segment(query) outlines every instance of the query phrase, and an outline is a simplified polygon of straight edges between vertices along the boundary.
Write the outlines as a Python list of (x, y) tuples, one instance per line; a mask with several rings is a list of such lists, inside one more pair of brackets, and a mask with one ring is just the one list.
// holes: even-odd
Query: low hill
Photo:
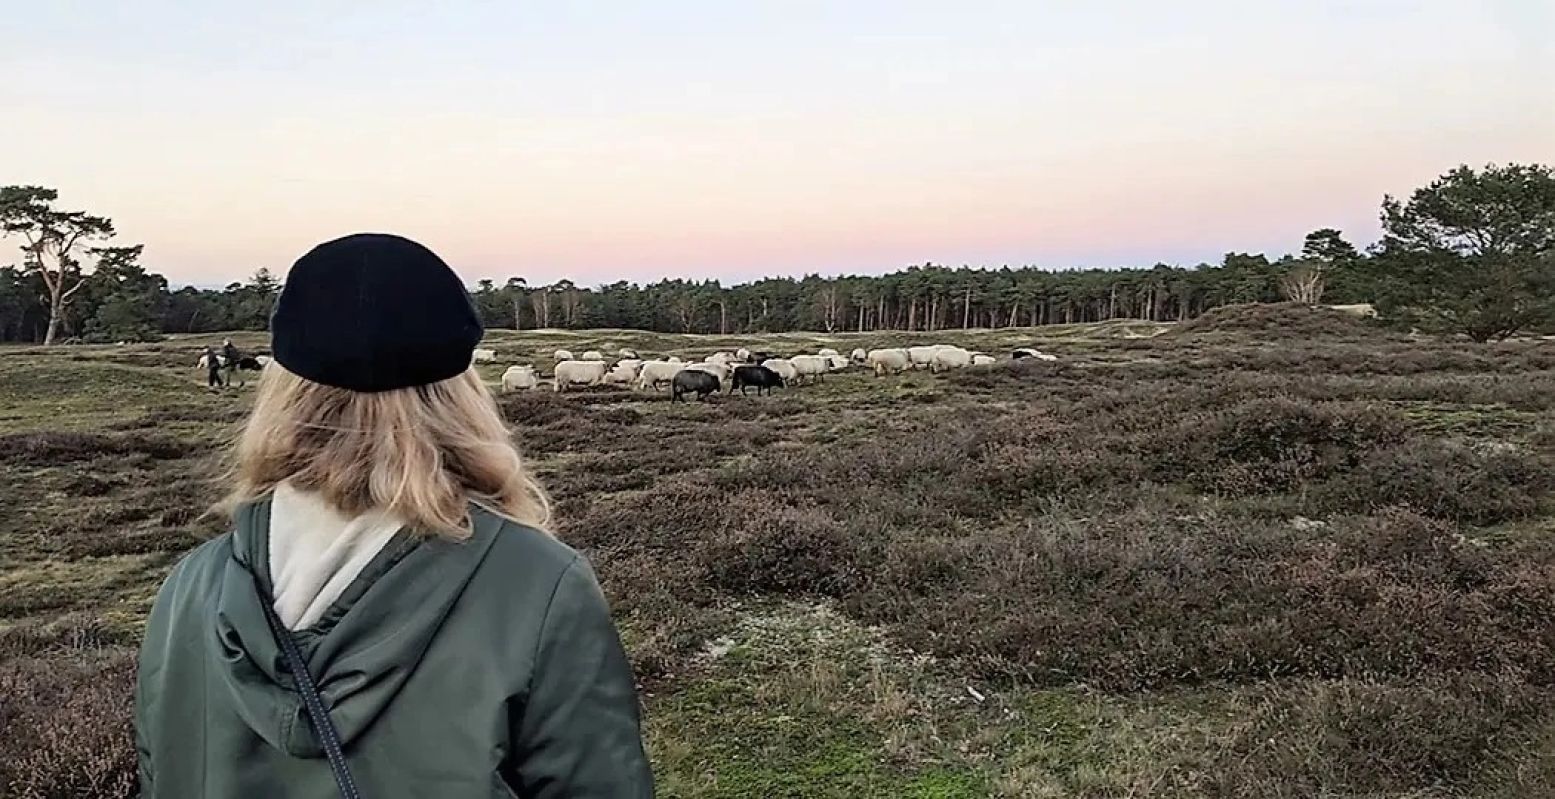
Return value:
[(1215, 308), (1196, 318), (1183, 323), (1168, 334), (1175, 338), (1215, 337), (1219, 334), (1246, 336), (1250, 334), (1270, 338), (1358, 340), (1363, 339), (1384, 339), (1389, 337), (1387, 332), (1374, 323), (1366, 321), (1352, 314), (1326, 307), (1292, 303), (1257, 303), (1230, 305)]

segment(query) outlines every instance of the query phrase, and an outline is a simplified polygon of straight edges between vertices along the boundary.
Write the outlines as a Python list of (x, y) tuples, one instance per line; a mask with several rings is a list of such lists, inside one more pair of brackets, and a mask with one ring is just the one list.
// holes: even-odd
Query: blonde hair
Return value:
[(492, 397), (474, 369), (430, 385), (373, 393), (354, 392), (309, 381), (272, 362), (264, 370), (253, 409), (230, 453), (230, 491), (218, 508), (229, 514), (242, 504), (269, 494), (283, 481), (300, 490), (318, 492), (330, 506), (350, 515), (376, 509), (390, 512), (417, 530), (461, 539), (470, 535), (469, 502), (474, 502), (515, 521), (544, 529), (550, 518), (550, 502), (542, 487), (526, 468)]

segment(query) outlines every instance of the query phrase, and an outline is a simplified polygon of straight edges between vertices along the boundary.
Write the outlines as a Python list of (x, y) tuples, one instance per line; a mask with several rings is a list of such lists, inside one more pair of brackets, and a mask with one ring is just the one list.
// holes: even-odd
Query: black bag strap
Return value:
[(293, 675), (308, 716), (319, 739), (343, 799), (361, 799), (344, 757), (338, 733), (321, 699), (312, 675), (293, 637), (279, 619), (265, 591), (259, 588), (260, 603), (272, 632), (281, 648), (289, 669)]

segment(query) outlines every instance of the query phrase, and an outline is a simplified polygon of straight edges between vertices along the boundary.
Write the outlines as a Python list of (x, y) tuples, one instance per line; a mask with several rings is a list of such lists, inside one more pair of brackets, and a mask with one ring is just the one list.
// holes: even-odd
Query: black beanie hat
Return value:
[(357, 234), (320, 244), (297, 261), (289, 272), (270, 321), (274, 359), (287, 370), (314, 382), (359, 392), (377, 392), (423, 385), (451, 378), (468, 369), (483, 331), (469, 296), (457, 275), (434, 253), (414, 241), (388, 234)]

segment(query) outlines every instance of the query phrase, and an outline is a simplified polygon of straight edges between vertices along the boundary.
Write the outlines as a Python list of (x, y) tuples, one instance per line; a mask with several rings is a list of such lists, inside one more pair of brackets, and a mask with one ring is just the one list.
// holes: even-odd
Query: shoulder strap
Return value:
[(361, 799), (344, 757), (338, 733), (319, 695), (316, 684), (294, 639), (279, 619), (269, 598), (259, 585), (256, 576), (256, 589), (259, 589), (260, 602), (268, 623), (281, 649), (288, 666), (294, 677), (308, 716), (319, 739), (343, 799)]

